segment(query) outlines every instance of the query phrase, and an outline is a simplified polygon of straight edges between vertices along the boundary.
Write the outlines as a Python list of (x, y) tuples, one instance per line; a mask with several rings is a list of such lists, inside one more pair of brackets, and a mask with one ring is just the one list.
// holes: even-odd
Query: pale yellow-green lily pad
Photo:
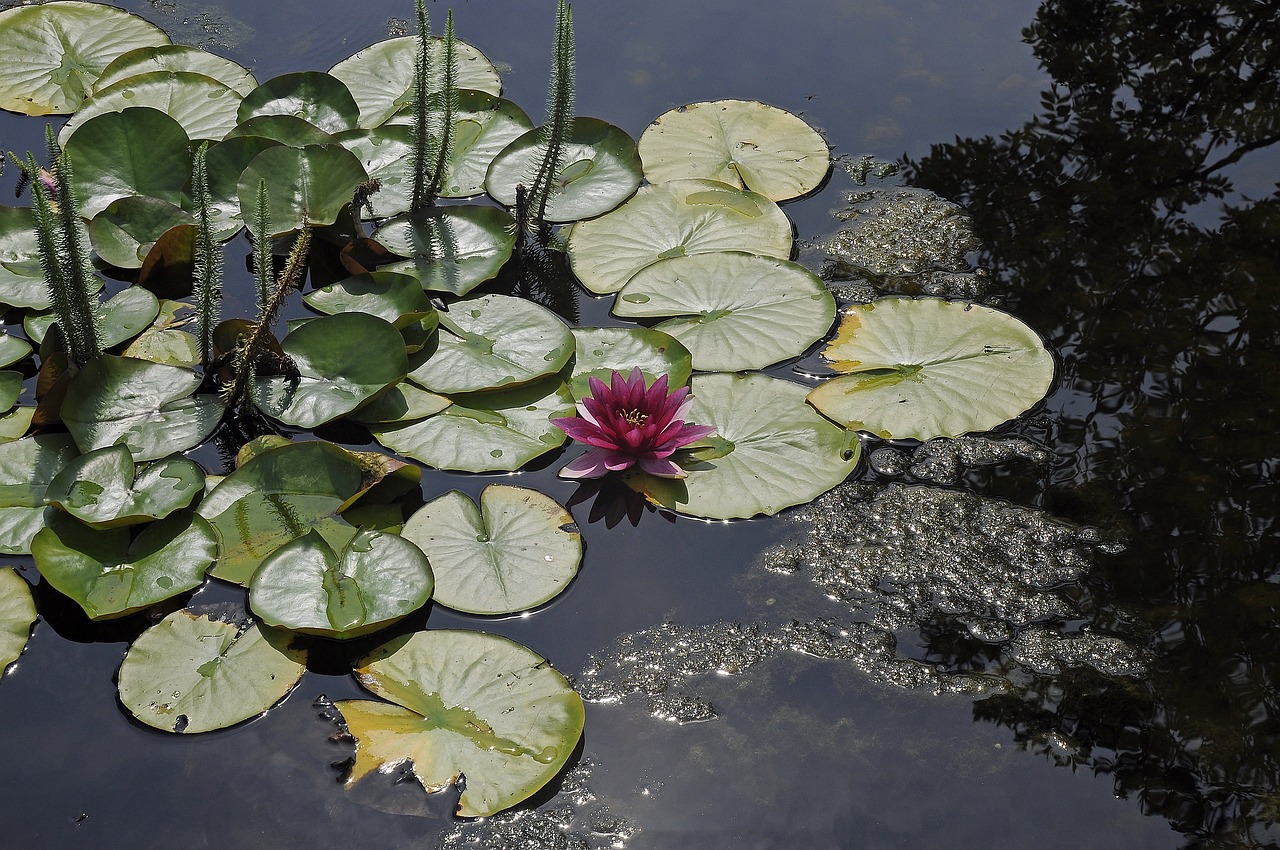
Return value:
[(0, 569), (0, 676), (7, 667), (19, 658), (26, 644), (37, 615), (30, 587), (12, 566)]
[(829, 147), (820, 135), (800, 118), (787, 111), (755, 101), (721, 100), (686, 105), (661, 114), (643, 133), (638, 144), (645, 177), (654, 184), (684, 178), (705, 178), (721, 181), (757, 192), (777, 202), (810, 193), (821, 184), (830, 167)]
[(0, 108), (29, 115), (64, 114), (75, 112), (90, 93), (103, 70), (120, 55), (136, 48), (168, 44), (171, 40), (161, 29), (137, 16), (102, 4), (85, 2), (54, 2), (46, 4), (13, 8), (0, 12), (0, 65), (5, 71), (0, 77)]
[(836, 336), (821, 354), (842, 375), (817, 386), (809, 395), (807, 401), (829, 418), (849, 428), (866, 431), (887, 439), (924, 439), (987, 431), (1020, 414), (1042, 399), (1054, 380), (1054, 360), (1037, 334), (1008, 313), (972, 303), (931, 298), (884, 298), (868, 304), (850, 306), (844, 312)]
[(466, 776), (457, 814), (464, 817), (485, 817), (511, 807), (535, 793), (557, 775), (577, 746), (585, 723), (582, 700), (563, 677), (538, 654), (506, 638), (474, 631), (432, 630), (394, 639), (358, 662), (355, 675), (364, 687), (395, 704), (364, 699), (335, 702), (356, 742), (355, 759), (347, 784), (355, 783), (371, 773), (411, 762), (413, 774), (428, 792), (441, 790)]
[(629, 201), (606, 215), (574, 225), (566, 247), (574, 274), (588, 290), (601, 295), (618, 291), (640, 270), (662, 259), (707, 252), (739, 250), (772, 257), (789, 258), (792, 246), (792, 225), (780, 208), (767, 197), (720, 182), (709, 180), (681, 180), (641, 187)]

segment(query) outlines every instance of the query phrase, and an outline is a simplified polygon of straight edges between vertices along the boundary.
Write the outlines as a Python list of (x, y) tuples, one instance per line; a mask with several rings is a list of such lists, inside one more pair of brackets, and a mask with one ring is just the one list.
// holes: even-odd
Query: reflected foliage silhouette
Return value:
[[(1024, 680), (1017, 691), (980, 700), (975, 717), (1007, 726), (1026, 747), (1043, 750), (1060, 763), (1113, 775), (1118, 794), (1140, 798), (1145, 811), (1163, 816), (1196, 847), (1275, 846), (1280, 808), (1280, 769), (1274, 743), (1280, 730), (1280, 601), (1275, 490), (1280, 444), (1274, 425), (1280, 405), (1280, 193), (1235, 185), (1262, 158), (1274, 164), (1280, 135), (1280, 4), (1273, 2), (1189, 2), (1056, 0), (1042, 4), (1024, 36), (1053, 80), (1034, 119), (997, 137), (958, 139), (906, 164), (909, 182), (964, 204), (985, 247), (981, 254), (1009, 308), (1042, 332), (1063, 357), (1060, 385), (1048, 401), (1053, 445), (1062, 462), (1053, 472), (1043, 507), (1081, 522), (1126, 526), (1127, 550), (1096, 566), (1088, 590), (1090, 629), (1144, 636), (1155, 658), (1145, 684), (1082, 670)], [(983, 667), (963, 646), (940, 638), (928, 651), (931, 658), (964, 667)]]

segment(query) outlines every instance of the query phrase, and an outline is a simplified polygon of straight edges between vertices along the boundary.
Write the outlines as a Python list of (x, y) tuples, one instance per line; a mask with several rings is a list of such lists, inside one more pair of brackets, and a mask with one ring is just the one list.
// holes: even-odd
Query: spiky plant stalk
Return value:
[(417, 42), (411, 98), (413, 110), (412, 143), (408, 164), (411, 174), (412, 184), (411, 209), (417, 210), (429, 205), (429, 186), (428, 169), (432, 167), (435, 159), (430, 124), (430, 101), (429, 93), (431, 76), (430, 22), (423, 0), (416, 0), (416, 7), (418, 26)]
[[(232, 359), (233, 377), (231, 384), (223, 391), (223, 402), (229, 415), (247, 401), (248, 390), (257, 374), (257, 365), (265, 353), (272, 327), (289, 295), (301, 282), (306, 270), (312, 234), (310, 226), (303, 226), (288, 256), (285, 267), (277, 280), (272, 280), (269, 246), (265, 263), (256, 250), (259, 296), (259, 313), (252, 332), (237, 347)], [(270, 230), (265, 181), (260, 181), (255, 212), (255, 224), (258, 228), (258, 242), (268, 244)]]
[(457, 49), (453, 13), (450, 8), (447, 15), (443, 47), (443, 66), (441, 74), (440, 109), (432, 111), (437, 118), (438, 133), (433, 134), (438, 141), (434, 168), (428, 193), (429, 203), (433, 203), (441, 190), (454, 143), (454, 120), (459, 107), (459, 98), (455, 63)]
[(271, 297), (274, 267), (270, 229), (268, 195), (265, 179), (261, 179), (259, 183), (255, 199), (255, 204), (253, 213), (255, 238), (253, 255), (256, 284), (256, 302), (260, 311)]
[[(50, 197), (49, 188), (39, 179), (32, 181), (33, 210), (43, 271), (52, 306), (60, 326), (67, 355), (71, 362), (80, 366), (101, 355), (98, 307), (93, 285), (94, 277), (81, 230), (78, 201), (70, 187), (73, 175), (70, 159), (59, 151), (50, 125), (46, 130), (46, 147), (51, 160), (55, 199)], [(39, 174), (33, 154), (28, 154), (27, 166), (30, 174)]]
[(575, 80), (575, 49), (573, 36), (571, 7), (563, 0), (559, 0), (547, 108), (547, 118), (540, 131), (538, 142), (543, 154), (528, 190), (528, 214), (532, 220), (520, 223), (528, 230), (535, 232), (540, 243), (544, 245), (550, 243), (551, 231), (545, 219), (547, 205), (557, 176), (564, 167), (564, 146), (572, 132), (573, 124)]
[(196, 300), (196, 320), (202, 363), (208, 365), (213, 355), (213, 332), (220, 318), (223, 278), (223, 256), (220, 244), (213, 236), (211, 209), (213, 201), (209, 188), (206, 158), (208, 141), (200, 145), (194, 159), (192, 183), (196, 209), (196, 238), (193, 277)]

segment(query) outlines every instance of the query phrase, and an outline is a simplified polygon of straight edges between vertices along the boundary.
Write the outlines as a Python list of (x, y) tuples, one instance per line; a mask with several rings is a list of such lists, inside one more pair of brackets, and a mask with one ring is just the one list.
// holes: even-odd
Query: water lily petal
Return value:
[(635, 457), (601, 448), (592, 448), (560, 469), (558, 473), (560, 477), (573, 479), (601, 477), (609, 472), (625, 469), (635, 464)]
[(639, 462), (640, 467), (646, 472), (655, 476), (667, 478), (684, 478), (688, 475), (675, 463), (669, 459), (649, 458), (642, 458)]

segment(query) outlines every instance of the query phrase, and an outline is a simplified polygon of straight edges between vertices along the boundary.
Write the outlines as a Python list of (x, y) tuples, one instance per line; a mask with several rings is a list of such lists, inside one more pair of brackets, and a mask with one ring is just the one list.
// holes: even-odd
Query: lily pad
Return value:
[(217, 553), (216, 539), (206, 520), (186, 512), (149, 524), (134, 538), (128, 528), (99, 529), (85, 524), (61, 511), (53, 511), (31, 542), (32, 554), (44, 580), (60, 592), (76, 601), (92, 620), (116, 619), (199, 586)]
[(216, 577), (246, 586), (263, 559), (282, 545), (314, 528), (339, 549), (347, 543), (354, 529), (340, 515), (391, 475), (402, 472), (415, 482), (422, 472), (417, 466), (403, 464), (373, 453), (353, 453), (330, 443), (312, 441), (286, 444), (257, 453), (211, 489), (196, 511), (211, 522), (220, 544), (218, 560), (210, 572)]
[(29, 554), (32, 537), (44, 526), (45, 496), (49, 483), (78, 453), (73, 441), (68, 434), (49, 434), (27, 437), (0, 444), (0, 552), (7, 554)]
[(30, 587), (13, 567), (0, 568), (0, 675), (19, 658), (29, 638), (32, 627), (38, 617)]
[[(103, 349), (108, 349), (139, 336), (159, 314), (159, 303), (155, 296), (147, 290), (139, 287), (130, 287), (121, 291), (99, 306), (99, 320), (98, 324), (99, 340)], [(57, 322), (55, 313), (51, 312), (27, 314), (23, 321), (24, 330), (31, 339), (43, 344), (49, 328)]]
[(408, 368), (403, 338), (389, 322), (367, 313), (351, 312), (310, 320), (288, 335), (280, 345), (298, 370), (295, 376), (258, 377), (252, 391), (255, 405), (270, 416), (288, 424), (306, 428), (313, 428), (347, 415), (405, 376)]
[(1053, 381), (1054, 360), (1034, 331), (1008, 313), (972, 303), (931, 298), (888, 298), (846, 308), (836, 336), (822, 353), (836, 371), (846, 374), (822, 383), (809, 394), (809, 402), (827, 417), (849, 428), (868, 431), (886, 439), (927, 439), (990, 430), (1023, 412), (1044, 397)]
[(373, 401), (352, 414), (351, 420), (365, 424), (386, 425), (394, 423), (415, 421), (435, 415), (452, 404), (450, 399), (419, 388), (408, 382), (401, 382)]
[(10, 207), (0, 206), (0, 304), (43, 310), (51, 305), (39, 258), (39, 248), (35, 233), (32, 212), (29, 207)]
[[(417, 44), (417, 36), (407, 36), (380, 41), (342, 61), (328, 71), (345, 84), (360, 107), (359, 127), (370, 128), (381, 125), (410, 103)], [(496, 69), (480, 51), (465, 42), (455, 41), (454, 83), (456, 88), (481, 91), (496, 96), (501, 94), (501, 82)], [(443, 63), (444, 49), (442, 38), (430, 38), (429, 43), (434, 68), (439, 69)], [(440, 91), (442, 74), (432, 74), (429, 91)]]
[(237, 122), (241, 123), (255, 117), (267, 115), (288, 115), (300, 118), (328, 133), (335, 133), (355, 127), (359, 116), (359, 108), (345, 85), (339, 80), (325, 73), (314, 71), (304, 71), (285, 74), (266, 81), (244, 98), (238, 109)]
[(30, 430), (36, 409), (34, 406), (19, 406), (0, 417), (0, 443), (12, 442), (21, 438)]
[(132, 107), (148, 107), (161, 111), (176, 120), (192, 140), (221, 139), (235, 126), (240, 95), (222, 83), (198, 73), (177, 71), (159, 71), (128, 78), (98, 91), (81, 106), (59, 133), (58, 142), (64, 146), (81, 125), (102, 114), (119, 112)]
[(715, 458), (679, 462), (688, 475), (686, 479), (661, 479), (642, 472), (624, 473), (627, 484), (659, 504), (685, 514), (716, 519), (744, 518), (761, 514), (772, 515), (789, 506), (806, 503), (842, 482), (856, 468), (862, 448), (857, 435), (833, 425), (803, 403), (807, 387), (759, 374), (714, 374), (694, 376), (689, 421), (715, 426), (717, 439), (733, 449)]
[(437, 415), (407, 425), (371, 429), (379, 443), (402, 455), (414, 458), (437, 468), (475, 472), (514, 471), (535, 458), (559, 447), (566, 440), (564, 432), (550, 423), (548, 418), (568, 416), (574, 413), (574, 402), (566, 385), (553, 378), (505, 390), (455, 395), (451, 399), (453, 403)]
[(250, 606), (268, 624), (303, 633), (338, 639), (358, 637), (388, 626), (425, 604), (433, 592), (432, 570), (424, 553), (402, 536), (361, 528), (342, 549), (336, 550), (314, 529), (275, 550), (254, 574), (250, 586)]
[(636, 273), (617, 295), (612, 313), (625, 318), (646, 319), (676, 316), (654, 327), (676, 338), (692, 353), (693, 367), (700, 371), (737, 371), (762, 368), (798, 355), (827, 334), (835, 318), (835, 300), (821, 280), (802, 266), (785, 260), (739, 252), (714, 252), (661, 260)]
[(473, 614), (494, 615), (529, 610), (545, 603), (565, 589), (577, 573), (582, 558), (582, 542), (571, 515), (554, 500), (532, 489), (492, 484), (483, 490), (479, 507), (461, 491), (451, 491), (426, 504), (406, 522), (402, 534), (426, 554), (436, 578), (435, 601), (453, 609)]
[(429, 298), (413, 276), (379, 271), (357, 275), (307, 293), (304, 297), (305, 304), (318, 311), (332, 316), (346, 312), (360, 312), (375, 316), (393, 324), (401, 317), (409, 314), (435, 312)]
[(291, 147), (303, 147), (307, 145), (331, 144), (336, 142), (334, 136), (303, 119), (292, 115), (261, 115), (250, 118), (239, 124), (224, 137), (224, 141), (235, 138), (248, 137), (269, 139)]
[(186, 201), (184, 187), (191, 171), (190, 141), (187, 133), (178, 121), (156, 108), (139, 105), (129, 108), (97, 115), (81, 123), (76, 131), (64, 144), (64, 149), (73, 165), (73, 186), (84, 217), (93, 219), (116, 200), (133, 196), (143, 196), (179, 206)]
[(215, 396), (191, 396), (202, 380), (199, 375), (187, 369), (130, 358), (104, 355), (89, 362), (72, 379), (61, 408), (63, 421), (83, 451), (89, 451), (122, 442), (131, 449), (136, 461), (153, 460), (194, 447), (205, 440), (217, 426), (224, 412), (220, 401)]
[(138, 637), (126, 655), (118, 674), (120, 700), (139, 721), (163, 731), (197, 733), (228, 727), (263, 713), (289, 693), (305, 671), (306, 651), (291, 647), (292, 635), (257, 625), (238, 625), (181, 610), (171, 614)]
[(668, 376), (668, 386), (673, 388), (685, 385), (692, 373), (692, 357), (687, 348), (673, 337), (661, 331), (645, 328), (574, 328), (575, 352), (569, 387), (575, 399), (580, 400), (591, 394), (589, 381), (592, 376), (608, 384), (614, 370), (627, 375), (635, 368), (640, 368), (648, 384), (661, 375)]
[(260, 181), (266, 180), (272, 236), (282, 235), (307, 226), (324, 226), (333, 224), (344, 207), (350, 204), (356, 187), (368, 178), (358, 159), (339, 144), (324, 144), (295, 148), (282, 145), (267, 148), (253, 158), (240, 177), (238, 188), (242, 216), (252, 232), (253, 223), (248, 212), (254, 209)]
[(189, 324), (190, 319), (177, 317), (177, 312), (191, 309), (190, 305), (178, 301), (166, 300), (161, 302), (159, 312), (153, 323), (124, 349), (124, 356), (181, 367), (190, 367), (200, 362), (201, 355), (199, 344), (193, 335), (178, 328)]
[(641, 134), (639, 152), (644, 164), (644, 175), (652, 184), (687, 178), (706, 178), (740, 186), (779, 202), (811, 192), (823, 182), (830, 167), (829, 146), (817, 132), (793, 113), (755, 101), (722, 100), (681, 106), (661, 115)]
[(627, 203), (604, 217), (575, 224), (568, 239), (567, 252), (575, 275), (589, 291), (602, 295), (620, 290), (639, 270), (661, 259), (701, 253), (738, 250), (783, 259), (789, 258), (793, 241), (790, 221), (776, 204), (763, 196), (715, 181), (705, 180), (683, 180), (642, 187)]
[(161, 46), (137, 48), (120, 55), (105, 68), (94, 84), (95, 91), (99, 91), (119, 81), (146, 73), (161, 71), (184, 71), (197, 73), (221, 82), (243, 97), (257, 87), (257, 81), (247, 69), (233, 61), (192, 46), (173, 44), (166, 44)]
[(90, 239), (94, 249), (105, 262), (120, 268), (139, 269), (157, 240), (174, 226), (194, 223), (192, 215), (178, 206), (158, 198), (133, 196), (115, 199), (93, 218), (89, 226)]
[(4, 331), (0, 331), (0, 368), (10, 366), (28, 357), (32, 352), (32, 347), (27, 341), (11, 335)]
[(265, 149), (282, 144), (277, 139), (254, 135), (229, 137), (209, 147), (206, 153), (206, 169), (211, 200), (210, 214), (216, 238), (222, 240), (238, 232), (244, 223), (241, 212), (239, 193), (239, 180), (245, 169), (254, 158)]
[(142, 523), (166, 517), (175, 511), (187, 507), (204, 488), (205, 478), (203, 470), (192, 461), (177, 455), (160, 459), (138, 470), (129, 449), (122, 445), (113, 445), (84, 454), (69, 463), (50, 483), (45, 495), (46, 502), (67, 512), (83, 522), (98, 528), (111, 528)]
[(13, 408), (22, 392), (24, 379), (21, 373), (9, 370), (0, 370), (0, 413), (6, 412)]
[[(442, 183), (440, 196), (449, 198), (470, 197), (484, 192), (485, 177), (491, 163), (499, 153), (515, 140), (533, 128), (533, 122), (517, 104), (482, 91), (463, 90), (458, 92), (458, 107), (454, 114), (453, 145)], [(384, 129), (410, 121), (408, 112), (403, 112), (389, 120)], [(384, 180), (384, 193), (388, 189)], [(392, 194), (397, 190), (393, 185)]]
[(418, 278), (423, 289), (465, 295), (478, 285), (495, 277), (510, 257), (515, 243), (514, 221), (508, 213), (495, 207), (469, 205), (432, 208), (399, 216), (385, 223), (375, 231), (373, 238), (397, 255), (412, 259), (387, 265), (383, 270), (408, 274)]
[(396, 705), (365, 700), (346, 700), (335, 703), (356, 741), (356, 758), (348, 782), (355, 782), (376, 770), (386, 770), (411, 761), (414, 774), (427, 791), (441, 790), (465, 774), (466, 782), (457, 814), (466, 817), (489, 816), (529, 797), (558, 774), (578, 744), (584, 724), (583, 702), (566, 680), (536, 653), (503, 637), (462, 630), (432, 630), (388, 642), (360, 661), (355, 674), (363, 686)]
[(557, 372), (567, 363), (574, 350), (573, 335), (562, 320), (549, 310), (526, 300), (502, 295), (486, 295), (455, 301), (441, 317), (438, 345), (428, 358), (411, 371), (410, 379), (431, 391), (448, 395), (524, 384)]
[(78, 109), (107, 65), (122, 54), (135, 48), (167, 44), (171, 40), (161, 29), (133, 14), (97, 3), (81, 2), (54, 2), (35, 6), (21, 6), (0, 12), (0, 66), (6, 70), (0, 81), (0, 108), (28, 115), (69, 114)]
[[(635, 142), (625, 131), (598, 119), (577, 117), (563, 147), (562, 167), (553, 177), (546, 210), (546, 219), (555, 222), (574, 221), (596, 217), (616, 208), (634, 194), (641, 182), (641, 166)], [(518, 185), (529, 185), (545, 153), (545, 146), (539, 143), (540, 128), (525, 133), (507, 145), (490, 164), (485, 180), (486, 192), (509, 208), (515, 205)]]

